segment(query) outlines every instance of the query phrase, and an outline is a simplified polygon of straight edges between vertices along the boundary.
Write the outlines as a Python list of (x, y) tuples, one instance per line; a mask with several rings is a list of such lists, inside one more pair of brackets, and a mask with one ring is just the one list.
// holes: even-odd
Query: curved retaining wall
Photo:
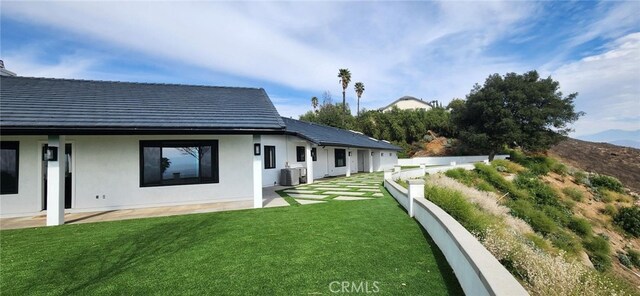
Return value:
[[(398, 159), (398, 165), (405, 166), (411, 166), (424, 164), (428, 166), (439, 165), (449, 165), (453, 162), (458, 164), (469, 163), (482, 162), (488, 159), (488, 155), (480, 155), (478, 156), (456, 156), (434, 157), (424, 157), (408, 158)], [(510, 155), (496, 155), (494, 159), (506, 159)]]
[[(424, 196), (423, 184), (413, 189), (410, 184), (410, 190), (404, 188), (392, 180), (400, 175), (396, 173), (390, 178), (385, 178), (384, 185), (391, 194), (422, 226), (426, 230), (445, 256), (449, 264), (452, 268), (462, 288), (467, 295), (528, 295), (527, 291), (520, 284), (484, 246), (456, 220), (439, 207), (423, 197), (418, 197), (411, 190), (419, 190), (418, 195)], [(410, 209), (410, 203), (412, 203), (412, 209)]]

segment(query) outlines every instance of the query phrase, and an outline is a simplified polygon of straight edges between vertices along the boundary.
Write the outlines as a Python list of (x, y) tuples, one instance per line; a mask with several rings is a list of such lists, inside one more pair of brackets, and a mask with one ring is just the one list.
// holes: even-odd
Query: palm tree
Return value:
[(357, 94), (357, 116), (359, 116), (360, 109), (359, 106), (359, 102), (362, 95), (365, 89), (364, 84), (361, 82), (356, 82), (354, 86), (356, 94)]
[(345, 93), (348, 86), (351, 80), (351, 74), (349, 70), (347, 69), (339, 69), (339, 73), (338, 76), (340, 79), (339, 83), (340, 82), (343, 89), (343, 111), (346, 111), (346, 95)]
[(318, 103), (318, 98), (314, 96), (311, 99), (312, 106), (315, 112), (318, 112), (317, 109), (319, 102)]

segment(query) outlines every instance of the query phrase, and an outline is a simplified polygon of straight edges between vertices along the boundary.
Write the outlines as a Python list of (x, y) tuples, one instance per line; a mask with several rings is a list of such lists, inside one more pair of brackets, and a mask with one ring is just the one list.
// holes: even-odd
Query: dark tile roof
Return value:
[(1, 76), (0, 81), (0, 127), (3, 132), (19, 130), (28, 130), (43, 131), (48, 130), (74, 131), (114, 130), (129, 131), (160, 130), (193, 131), (284, 130), (284, 123), (265, 91), (257, 88), (222, 87), (164, 84), (117, 82)]
[(300, 137), (322, 146), (338, 146), (364, 148), (390, 150), (401, 150), (401, 148), (386, 142), (374, 139), (362, 134), (346, 130), (308, 122), (282, 117), (286, 126), (286, 132)]

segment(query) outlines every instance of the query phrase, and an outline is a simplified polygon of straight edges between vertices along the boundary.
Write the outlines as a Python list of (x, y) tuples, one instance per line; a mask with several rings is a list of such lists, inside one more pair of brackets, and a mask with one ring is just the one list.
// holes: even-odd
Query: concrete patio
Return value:
[[(245, 201), (219, 202), (185, 205), (154, 207), (103, 211), (83, 212), (74, 212), (64, 213), (65, 224), (75, 224), (122, 220), (179, 215), (202, 213), (238, 210), (253, 209), (253, 200), (247, 200)], [(46, 225), (46, 212), (44, 211), (40, 214), (35, 216), (3, 218), (0, 219), (0, 230), (36, 227), (42, 227)], [(290, 206), (285, 200), (276, 193), (277, 190), (281, 190), (289, 187), (281, 186), (263, 187), (263, 208)]]

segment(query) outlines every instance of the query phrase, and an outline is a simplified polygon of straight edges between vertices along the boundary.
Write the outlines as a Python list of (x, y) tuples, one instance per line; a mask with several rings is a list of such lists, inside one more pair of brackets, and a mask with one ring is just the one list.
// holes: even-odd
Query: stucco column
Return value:
[(311, 143), (307, 142), (306, 146), (305, 147), (305, 155), (306, 165), (307, 175), (306, 184), (312, 184), (313, 182), (313, 161), (311, 153), (312, 146), (311, 148)]
[(368, 150), (368, 172), (371, 173), (373, 172), (373, 152), (372, 150)]
[(350, 152), (347, 148), (346, 151), (346, 177), (350, 177), (351, 173), (351, 157)]
[[(253, 135), (253, 144), (260, 144), (260, 155), (257, 155), (252, 151), (253, 157), (253, 190), (254, 208), (263, 208), (262, 182), (262, 172), (263, 162), (262, 162), (264, 150), (261, 144), (261, 135)], [(252, 146), (252, 150), (255, 148)]]
[(410, 217), (414, 217), (414, 199), (419, 198), (424, 198), (424, 184), (425, 184), (424, 180), (420, 179), (409, 179), (408, 182), (409, 207), (408, 212), (408, 213)]
[(57, 160), (48, 160), (47, 169), (47, 216), (46, 218), (47, 226), (64, 225), (65, 176), (65, 140), (64, 136), (50, 135), (48, 138), (48, 147), (57, 148)]

